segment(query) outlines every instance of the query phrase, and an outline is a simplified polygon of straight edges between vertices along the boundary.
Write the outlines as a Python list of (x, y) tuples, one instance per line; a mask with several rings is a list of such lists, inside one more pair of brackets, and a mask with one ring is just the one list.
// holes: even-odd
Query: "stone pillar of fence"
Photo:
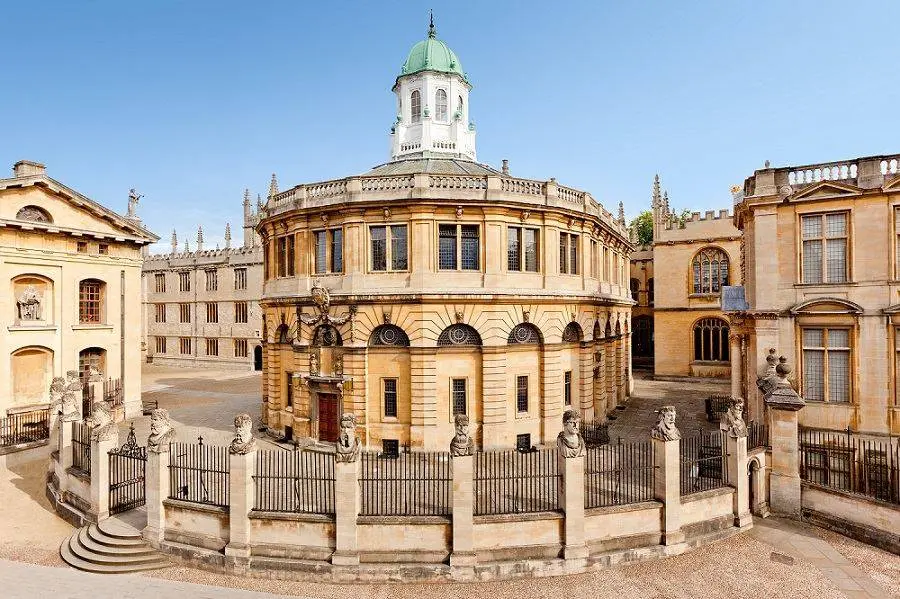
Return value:
[(684, 542), (685, 537), (681, 529), (681, 505), (680, 486), (681, 482), (680, 453), (681, 435), (675, 425), (675, 406), (665, 406), (660, 411), (658, 424), (651, 430), (651, 442), (655, 459), (654, 487), (654, 498), (663, 503), (663, 510), (661, 531), (662, 545), (675, 545)]
[(91, 366), (89, 375), (86, 383), (89, 387), (89, 391), (93, 402), (101, 401), (105, 400), (103, 374), (97, 369)]
[(109, 517), (109, 491), (110, 481), (109, 452), (118, 447), (118, 426), (114, 423), (110, 408), (101, 400), (94, 403), (93, 413), (90, 423), (92, 427), (90, 438), (91, 453), (90, 502), (90, 517), (98, 522)]
[(59, 456), (56, 473), (58, 481), (60, 496), (64, 502), (68, 488), (68, 481), (67, 470), (73, 466), (73, 420), (60, 416), (57, 422), (58, 427), (57, 437), (58, 443), (57, 447)]
[(145, 502), (147, 517), (147, 524), (142, 533), (143, 538), (153, 547), (158, 549), (164, 540), (165, 528), (165, 509), (163, 503), (170, 495), (170, 478), (169, 474), (170, 456), (170, 446), (176, 434), (172, 426), (167, 409), (153, 409), (150, 418), (150, 433), (147, 440), (147, 461), (145, 471)]
[(772, 461), (769, 482), (769, 495), (770, 509), (773, 513), (794, 516), (800, 516), (801, 498), (801, 489), (799, 448), (798, 411), (805, 406), (805, 402), (792, 388), (787, 379), (791, 369), (782, 355), (776, 368), (776, 374), (779, 379), (774, 389), (766, 397), (765, 402), (768, 408), (769, 418), (769, 437), (772, 450)]
[(584, 481), (585, 443), (578, 430), (579, 418), (578, 411), (568, 409), (563, 415), (563, 430), (557, 435), (557, 457), (559, 469), (562, 478), (558, 487), (558, 503), (564, 514), (564, 542), (563, 557), (567, 560), (588, 558), (588, 548), (585, 541), (585, 510)]
[(361, 503), (359, 480), (360, 470), (360, 442), (355, 433), (355, 416), (351, 414), (344, 414), (341, 419), (341, 432), (336, 447), (334, 470), (335, 483), (335, 530), (336, 546), (331, 558), (332, 564), (342, 566), (359, 565), (357, 524)]
[(452, 459), (452, 553), (450, 557), (450, 565), (455, 567), (460, 566), (474, 566), (476, 559), (474, 548), (474, 455), (454, 455)]
[(252, 418), (247, 414), (240, 414), (234, 418), (235, 434), (229, 449), (229, 473), (228, 477), (229, 493), (229, 541), (225, 547), (226, 562), (234, 571), (245, 572), (249, 570), (250, 558), (250, 540), (251, 535), (249, 514), (253, 507), (255, 487), (253, 477), (255, 473), (257, 450), (257, 445), (252, 436)]
[(742, 430), (728, 429), (725, 434), (725, 440), (728, 482), (735, 489), (733, 505), (734, 513), (734, 525), (741, 528), (749, 526), (752, 522), (750, 507), (750, 492), (748, 476), (747, 435), (746, 425)]

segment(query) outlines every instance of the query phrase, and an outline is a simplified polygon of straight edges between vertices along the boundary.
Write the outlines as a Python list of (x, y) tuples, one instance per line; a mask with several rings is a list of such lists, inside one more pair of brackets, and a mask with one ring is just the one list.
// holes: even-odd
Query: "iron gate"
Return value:
[(147, 448), (137, 445), (133, 423), (127, 439), (122, 446), (109, 452), (109, 514), (121, 513), (145, 505), (145, 472), (147, 457)]

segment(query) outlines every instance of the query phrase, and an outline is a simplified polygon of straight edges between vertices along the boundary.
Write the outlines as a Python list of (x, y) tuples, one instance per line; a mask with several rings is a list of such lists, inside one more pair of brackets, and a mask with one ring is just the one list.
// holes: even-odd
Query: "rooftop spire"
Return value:
[(433, 16), (433, 12), (434, 11), (430, 10), (430, 21), (428, 33), (428, 37), (432, 39), (436, 38), (436, 30), (434, 25)]
[(652, 197), (652, 206), (655, 207), (659, 205), (661, 197), (660, 192), (660, 179), (658, 173), (654, 177)]
[(278, 192), (278, 185), (277, 178), (275, 173), (273, 173), (271, 179), (269, 189), (269, 199), (273, 198)]
[(231, 246), (231, 236), (230, 223), (226, 223), (225, 232), (225, 245), (226, 249), (230, 248)]
[(174, 229), (173, 228), (171, 239), (172, 252), (173, 254), (177, 253), (177, 248), (178, 246), (176, 230)]
[(198, 252), (203, 250), (203, 246), (204, 242), (203, 234), (202, 225), (198, 226), (197, 239), (197, 250)]

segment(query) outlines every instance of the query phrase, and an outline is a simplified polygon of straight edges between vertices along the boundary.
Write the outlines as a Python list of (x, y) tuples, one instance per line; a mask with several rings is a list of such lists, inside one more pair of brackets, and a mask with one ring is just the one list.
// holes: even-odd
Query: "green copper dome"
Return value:
[(407, 75), (423, 71), (433, 71), (457, 74), (467, 81), (467, 77), (463, 70), (460, 62), (455, 54), (444, 42), (437, 39), (433, 21), (429, 27), (428, 38), (415, 44), (410, 51), (399, 76)]

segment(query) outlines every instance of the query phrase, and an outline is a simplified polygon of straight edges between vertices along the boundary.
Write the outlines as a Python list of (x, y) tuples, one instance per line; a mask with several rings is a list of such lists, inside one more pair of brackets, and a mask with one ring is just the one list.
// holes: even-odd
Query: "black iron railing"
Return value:
[(727, 484), (727, 466), (724, 453), (724, 440), (722, 431), (714, 431), (683, 437), (680, 442), (681, 472), (680, 492), (681, 496), (722, 487)]
[(728, 410), (731, 399), (731, 395), (714, 395), (709, 397), (705, 401), (705, 411), (708, 422), (719, 422), (722, 414)]
[(75, 421), (71, 423), (72, 429), (72, 450), (73, 456), (72, 463), (72, 467), (87, 475), (91, 475), (91, 426), (85, 422), (81, 421)]
[(581, 432), (585, 442), (589, 446), (596, 446), (605, 445), (610, 442), (609, 431), (609, 424), (606, 422), (584, 421), (581, 426)]
[(828, 431), (801, 427), (799, 433), (801, 478), (814, 484), (848, 493), (858, 494), (895, 504), (900, 504), (900, 438), (895, 437), (877, 438), (864, 438), (850, 431)]
[(254, 477), (256, 494), (254, 509), (262, 511), (322, 514), (334, 514), (335, 495), (334, 454), (306, 451), (277, 451), (259, 451), (257, 455), (256, 473)]
[(480, 515), (535, 512), (559, 510), (559, 492), (560, 476), (557, 459), (557, 450), (554, 448), (525, 453), (514, 451), (500, 451), (475, 454), (474, 471), (475, 502), (474, 515)]
[(49, 409), (43, 409), (9, 415), (5, 418), (0, 418), (0, 448), (41, 441), (49, 438)]
[(423, 452), (403, 453), (395, 457), (372, 452), (366, 452), (361, 455), (361, 472), (359, 481), (361, 493), (361, 515), (394, 515), (398, 516), (431, 515), (443, 516), (452, 514), (452, 459), (449, 452)]
[(169, 472), (170, 476), (170, 498), (189, 502), (227, 507), (229, 503), (229, 489), (228, 485), (229, 469), (229, 448), (225, 446), (212, 446), (204, 444), (201, 436), (197, 444), (171, 443)]
[(104, 400), (109, 403), (111, 407), (115, 408), (123, 405), (124, 397), (123, 385), (121, 379), (114, 379), (108, 378), (103, 384)]
[(769, 436), (769, 431), (768, 426), (762, 423), (752, 422), (748, 426), (748, 430), (747, 449), (750, 450), (762, 447), (770, 447)]
[(636, 503), (653, 499), (655, 465), (652, 447), (649, 442), (635, 442), (587, 448), (585, 460), (585, 507), (589, 508)]

